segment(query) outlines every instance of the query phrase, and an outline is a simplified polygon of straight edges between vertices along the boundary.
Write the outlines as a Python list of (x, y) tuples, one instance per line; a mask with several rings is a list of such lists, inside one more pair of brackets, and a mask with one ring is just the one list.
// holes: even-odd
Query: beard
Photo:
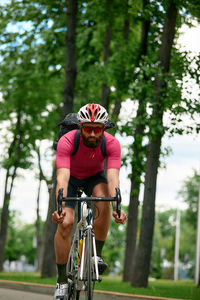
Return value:
[(99, 146), (101, 143), (103, 135), (97, 138), (96, 137), (91, 139), (91, 137), (87, 138), (83, 135), (85, 134), (82, 134), (83, 144), (87, 147), (91, 148), (95, 148)]

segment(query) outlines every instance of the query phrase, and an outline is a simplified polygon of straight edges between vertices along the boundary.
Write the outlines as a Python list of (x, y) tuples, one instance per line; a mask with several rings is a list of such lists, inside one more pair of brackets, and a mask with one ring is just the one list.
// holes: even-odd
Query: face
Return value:
[(81, 132), (83, 140), (83, 144), (88, 147), (90, 148), (94, 148), (100, 145), (103, 135), (104, 129), (104, 125), (100, 123), (83, 123), (81, 126)]

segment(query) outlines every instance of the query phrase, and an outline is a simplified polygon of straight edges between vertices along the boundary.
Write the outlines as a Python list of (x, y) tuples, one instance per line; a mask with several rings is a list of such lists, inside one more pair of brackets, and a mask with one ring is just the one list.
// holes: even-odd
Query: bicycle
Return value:
[[(94, 286), (96, 281), (101, 281), (99, 274), (97, 260), (96, 246), (95, 241), (95, 236), (93, 226), (94, 216), (92, 207), (92, 203), (96, 201), (116, 201), (116, 211), (120, 217), (121, 211), (121, 196), (119, 188), (116, 188), (116, 196), (103, 198), (99, 197), (81, 197), (82, 191), (78, 191), (77, 197), (71, 197), (63, 198), (63, 189), (61, 188), (58, 192), (58, 196), (57, 200), (58, 204), (58, 214), (60, 215), (62, 211), (62, 202), (71, 201), (78, 201), (78, 220), (76, 226), (75, 232), (72, 239), (66, 271), (67, 271), (68, 285), (68, 291), (67, 300), (79, 300), (80, 292), (83, 291), (85, 292), (85, 299), (89, 300), (93, 300), (93, 294)], [(87, 213), (85, 217), (83, 212), (85, 205)]]

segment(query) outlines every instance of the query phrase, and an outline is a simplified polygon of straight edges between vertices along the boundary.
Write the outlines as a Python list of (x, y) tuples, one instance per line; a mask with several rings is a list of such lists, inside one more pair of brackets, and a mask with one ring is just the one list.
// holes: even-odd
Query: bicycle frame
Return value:
[(95, 237), (93, 227), (93, 212), (91, 206), (90, 207), (88, 202), (87, 204), (87, 209), (88, 211), (86, 219), (85, 217), (86, 227), (84, 228), (83, 235), (83, 243), (82, 247), (83, 251), (81, 257), (80, 271), (79, 278), (80, 281), (84, 280), (83, 274), (84, 268), (85, 255), (86, 243), (86, 234), (88, 230), (91, 230), (92, 240), (92, 247), (94, 259), (95, 266), (95, 270), (96, 278), (92, 279), (95, 280), (100, 281), (98, 268), (97, 261), (96, 245), (95, 241)]
[[(68, 279), (71, 279), (70, 296), (69, 294), (68, 299), (74, 299), (78, 300), (80, 291), (83, 290), (87, 293), (87, 299), (91, 300), (93, 298), (92, 293), (94, 286), (91, 282), (100, 281), (97, 259), (96, 245), (95, 240), (95, 236), (93, 226), (93, 220), (92, 201), (102, 201), (107, 202), (116, 201), (117, 205), (117, 212), (120, 217), (121, 210), (121, 199), (120, 190), (116, 188), (116, 197), (108, 197), (104, 198), (98, 197), (71, 197), (63, 198), (63, 189), (59, 189), (57, 201), (58, 201), (58, 213), (61, 214), (62, 210), (62, 202), (71, 201), (75, 201), (79, 202), (78, 215), (78, 221), (75, 232), (73, 237), (69, 254), (69, 259), (67, 265), (67, 273)], [(83, 204), (80, 203), (87, 203), (87, 215), (83, 218)], [(80, 235), (83, 240), (81, 254), (80, 256), (79, 249)], [(93, 256), (94, 263), (91, 262), (92, 254)], [(82, 208), (80, 211), (80, 204)]]

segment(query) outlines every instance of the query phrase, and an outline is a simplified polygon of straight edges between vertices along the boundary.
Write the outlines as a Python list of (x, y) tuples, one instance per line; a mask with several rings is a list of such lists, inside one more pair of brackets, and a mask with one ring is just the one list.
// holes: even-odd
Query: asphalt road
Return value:
[[(49, 295), (45, 295), (37, 293), (34, 293), (23, 291), (8, 289), (0, 288), (0, 300), (53, 300), (53, 296)], [(117, 300), (118, 298), (117, 296), (117, 298), (113, 296), (109, 295), (107, 295), (95, 294), (93, 299), (96, 300), (112, 300), (110, 299)], [(80, 300), (86, 299), (82, 295)], [(133, 300), (133, 298), (131, 299)]]
[(45, 295), (34, 293), (22, 291), (9, 289), (0, 288), (0, 300), (52, 300), (53, 298), (53, 297), (49, 295)]
[[(51, 295), (47, 295), (18, 290), (8, 289), (4, 288), (0, 288), (0, 300), (53, 300), (53, 296)], [(96, 294), (95, 292), (93, 299), (94, 300), (116, 300), (121, 299), (119, 300), (125, 299), (115, 295), (110, 295)], [(138, 300), (138, 298), (131, 298), (127, 297), (126, 300), (130, 300), (128, 299), (135, 300), (133, 299)], [(83, 294), (80, 298), (80, 300), (85, 300), (85, 298)], [(141, 300), (146, 300), (145, 298)]]

